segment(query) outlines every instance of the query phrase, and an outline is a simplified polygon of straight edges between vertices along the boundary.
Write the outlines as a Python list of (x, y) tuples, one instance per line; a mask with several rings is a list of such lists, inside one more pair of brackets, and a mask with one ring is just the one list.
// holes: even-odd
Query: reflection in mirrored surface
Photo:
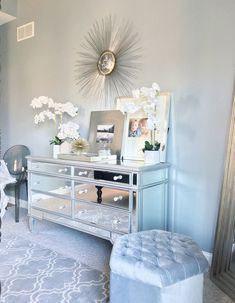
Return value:
[(115, 57), (115, 55), (110, 51), (104, 51), (100, 56), (97, 65), (98, 69), (100, 73), (101, 74), (105, 76), (111, 74), (114, 69), (116, 60)]
[(233, 241), (231, 249), (231, 256), (230, 267), (231, 273), (232, 271), (235, 275), (235, 235), (234, 233)]
[(218, 218), (214, 252), (213, 253), (213, 258), (211, 272), (211, 278), (213, 282), (235, 301), (235, 227), (235, 152), (235, 86), (234, 88), (234, 94), (232, 112), (227, 150), (227, 154), (226, 158), (224, 176), (220, 205), (220, 209)]

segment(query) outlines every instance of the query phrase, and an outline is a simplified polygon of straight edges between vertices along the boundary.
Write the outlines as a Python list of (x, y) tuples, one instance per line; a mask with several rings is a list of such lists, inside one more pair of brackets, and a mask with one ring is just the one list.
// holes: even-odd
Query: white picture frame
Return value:
[[(151, 131), (140, 134), (136, 136), (130, 136), (130, 122), (134, 120), (140, 123), (143, 119), (147, 119), (147, 115), (142, 108), (134, 113), (125, 113), (125, 119), (123, 137), (122, 145), (121, 156), (124, 160), (144, 160), (144, 153), (142, 150), (144, 146), (144, 141), (150, 141), (154, 135), (155, 140), (161, 143), (160, 154), (160, 162), (166, 162), (167, 142), (167, 138), (169, 126), (169, 120), (170, 106), (171, 94), (168, 92), (160, 92), (158, 96), (158, 104), (156, 108), (156, 114), (160, 123), (158, 123), (158, 129), (155, 131)], [(132, 103), (139, 107), (144, 100), (140, 98), (126, 97), (120, 97), (116, 99), (116, 108), (122, 112), (126, 105)]]

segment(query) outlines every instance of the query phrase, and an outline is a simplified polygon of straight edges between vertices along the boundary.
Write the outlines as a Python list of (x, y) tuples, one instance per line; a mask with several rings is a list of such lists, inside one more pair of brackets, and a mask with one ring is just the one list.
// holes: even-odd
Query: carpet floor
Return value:
[(56, 252), (25, 239), (17, 235), (8, 234), (3, 236), (0, 251), (0, 281), (2, 281), (2, 292), (0, 301), (3, 303), (27, 303), (50, 303), (63, 302), (65, 303), (108, 302), (108, 277), (100, 271), (91, 268), (73, 259), (64, 256)]
[[(46, 271), (49, 267), (47, 274), (36, 283), (38, 290), (37, 295), (38, 301), (31, 301), (27, 299), (24, 301), (16, 300), (10, 301), (9, 298), (4, 301), (0, 301), (2, 303), (9, 303), (13, 302), (26, 303), (45, 303), (74, 302), (78, 303), (107, 302), (107, 282), (106, 278), (109, 274), (109, 260), (112, 247), (110, 242), (78, 231), (52, 223), (44, 221), (37, 221), (34, 233), (29, 232), (27, 212), (25, 209), (21, 209), (19, 223), (15, 223), (14, 218), (14, 208), (10, 206), (3, 219), (2, 229), (3, 239), (17, 239), (12, 242), (19, 240), (29, 245), (27, 246), (36, 247), (36, 251), (40, 251), (46, 254), (46, 260), (43, 269), (37, 263), (32, 266), (38, 270)], [(66, 297), (65, 293), (61, 292), (58, 297), (53, 300), (48, 296), (40, 292), (40, 287), (47, 289), (50, 279), (46, 276), (53, 276), (56, 280), (61, 270), (61, 260), (66, 263), (66, 259), (69, 264), (69, 268), (65, 266), (66, 275), (65, 280), (68, 287), (68, 294), (70, 291), (70, 297)], [(209, 278), (205, 278), (205, 282), (203, 303), (235, 303), (231, 299), (214, 285)], [(84, 296), (80, 294), (80, 301), (78, 296), (80, 289), (76, 294), (71, 290), (79, 287), (79, 281), (86, 283), (89, 281), (94, 284), (93, 291), (83, 292)], [(55, 267), (55, 272), (50, 266), (54, 261)], [(2, 288), (2, 298), (4, 298), (4, 292), (6, 288)], [(26, 266), (22, 266), (21, 269), (27, 272)], [(4, 251), (4, 241), (0, 248)], [(0, 274), (3, 270), (0, 262)], [(26, 264), (30, 261), (25, 257)], [(77, 277), (71, 280), (73, 274)], [(45, 295), (42, 300), (39, 295)], [(79, 270), (73, 272), (77, 266)], [(70, 281), (66, 280), (70, 275)], [(21, 288), (20, 283), (16, 286)], [(85, 290), (85, 287), (80, 288)], [(83, 268), (85, 270), (83, 275)], [(96, 299), (93, 298), (97, 295)]]

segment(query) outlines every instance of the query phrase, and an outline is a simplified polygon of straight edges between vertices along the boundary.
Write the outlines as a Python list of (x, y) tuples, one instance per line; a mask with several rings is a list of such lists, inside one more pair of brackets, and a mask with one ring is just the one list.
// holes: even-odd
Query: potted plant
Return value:
[(151, 164), (155, 163), (159, 163), (160, 161), (160, 148), (161, 144), (157, 141), (154, 142), (154, 144), (152, 144), (148, 141), (145, 141), (145, 144), (143, 150), (145, 159), (145, 163)]
[(140, 89), (136, 89), (132, 91), (132, 95), (140, 101), (138, 106), (134, 103), (132, 101), (123, 105), (120, 110), (124, 113), (129, 113), (133, 114), (141, 109), (145, 113), (147, 117), (146, 129), (150, 131), (150, 137), (149, 141), (145, 141), (145, 145), (143, 149), (145, 161), (147, 163), (160, 163), (160, 149), (164, 152), (165, 145), (161, 146), (161, 143), (157, 141), (156, 135), (157, 131), (161, 128), (162, 121), (161, 121), (158, 109), (159, 107), (159, 98), (160, 88), (157, 83), (153, 83), (151, 87), (141, 87)]
[(34, 117), (34, 121), (36, 125), (49, 121), (53, 121), (56, 128), (57, 133), (54, 138), (50, 140), (50, 144), (53, 145), (53, 157), (56, 158), (58, 154), (63, 153), (71, 153), (71, 144), (72, 140), (77, 140), (80, 136), (79, 131), (79, 126), (77, 123), (71, 122), (64, 123), (64, 116), (73, 117), (77, 116), (78, 112), (78, 108), (70, 102), (62, 103), (55, 102), (50, 98), (45, 96), (41, 96), (33, 99), (30, 105), (33, 109), (38, 110)]
[(58, 154), (60, 154), (60, 147), (63, 142), (63, 140), (62, 140), (57, 136), (55, 136), (53, 140), (50, 140), (50, 145), (53, 145), (53, 158), (57, 158)]

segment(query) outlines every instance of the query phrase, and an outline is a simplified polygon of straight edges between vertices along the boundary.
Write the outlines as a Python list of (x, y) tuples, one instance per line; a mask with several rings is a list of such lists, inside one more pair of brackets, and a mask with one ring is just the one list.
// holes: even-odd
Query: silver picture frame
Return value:
[(90, 117), (90, 121), (88, 141), (90, 146), (89, 152), (98, 154), (99, 150), (106, 149), (110, 149), (112, 155), (116, 154), (118, 159), (120, 158), (121, 154), (122, 143), (124, 127), (125, 115), (119, 110), (106, 110), (102, 111), (92, 111)]

